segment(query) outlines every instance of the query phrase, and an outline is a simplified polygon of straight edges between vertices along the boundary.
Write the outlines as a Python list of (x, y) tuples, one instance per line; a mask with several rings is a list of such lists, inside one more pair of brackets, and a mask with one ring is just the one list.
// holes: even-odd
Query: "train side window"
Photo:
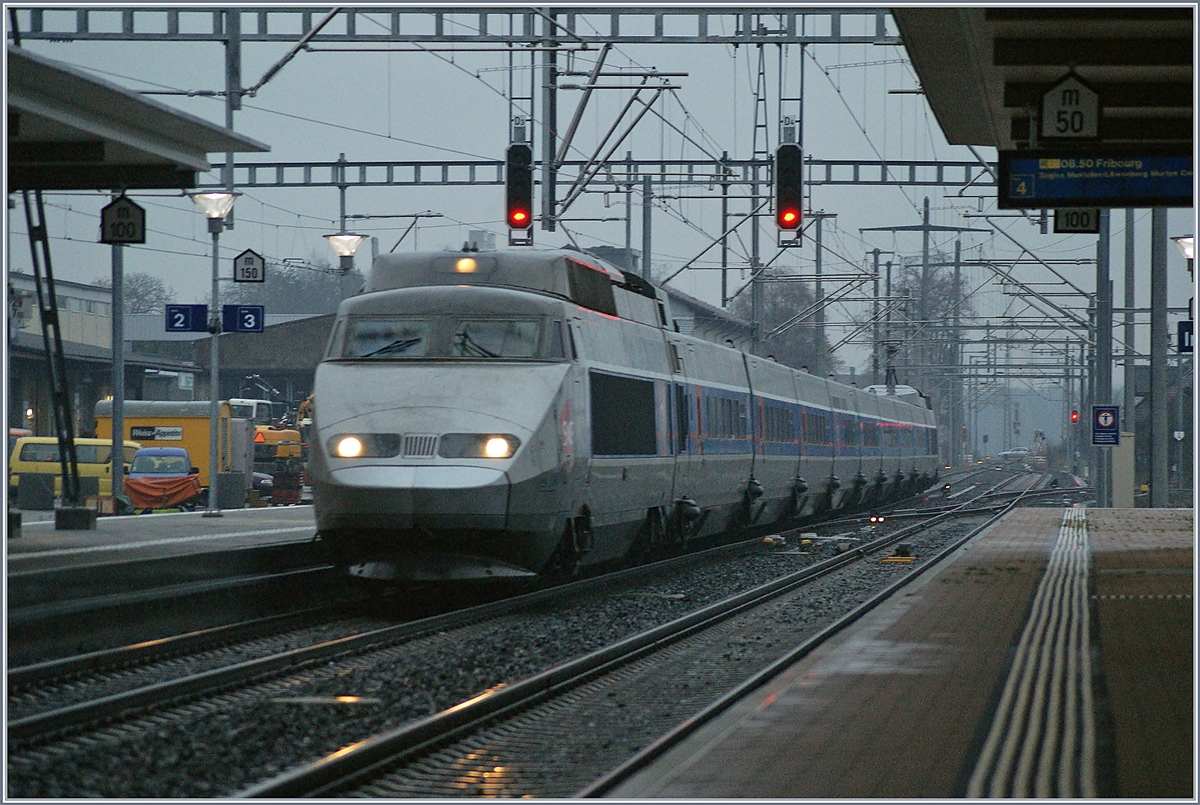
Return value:
[(592, 453), (597, 456), (640, 455), (655, 455), (657, 443), (654, 382), (611, 375), (593, 371), (590, 375), (592, 426)]
[(672, 365), (672, 371), (675, 373), (682, 373), (683, 369), (683, 362), (678, 350), (677, 345), (673, 343), (668, 344), (670, 358)]
[(344, 325), (344, 320), (338, 320), (335, 324), (328, 341), (325, 355), (328, 358), (336, 357), (340, 352), (340, 345), (342, 332)]
[(687, 451), (690, 426), (690, 416), (687, 391), (684, 386), (678, 384), (675, 388), (676, 394), (676, 419), (678, 442), (678, 452), (683, 453)]
[(607, 273), (567, 258), (566, 262), (570, 297), (572, 301), (587, 308), (614, 316), (618, 315), (611, 281)]
[(552, 321), (548, 329), (548, 334), (546, 352), (546, 357), (551, 358), (566, 358), (562, 333), (563, 322), (559, 321)]

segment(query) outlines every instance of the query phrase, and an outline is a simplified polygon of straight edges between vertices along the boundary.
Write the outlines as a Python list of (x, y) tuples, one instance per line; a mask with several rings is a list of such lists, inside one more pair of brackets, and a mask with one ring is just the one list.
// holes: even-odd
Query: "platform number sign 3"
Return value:
[(237, 333), (264, 333), (264, 305), (224, 305), (222, 311), (223, 331)]

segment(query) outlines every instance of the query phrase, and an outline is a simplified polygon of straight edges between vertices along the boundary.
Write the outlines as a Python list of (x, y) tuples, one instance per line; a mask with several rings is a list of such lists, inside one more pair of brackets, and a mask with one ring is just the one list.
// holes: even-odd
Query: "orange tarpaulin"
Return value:
[(124, 490), (134, 508), (139, 510), (150, 508), (167, 508), (188, 500), (200, 494), (201, 488), (196, 475), (162, 478), (143, 477), (129, 478), (124, 481)]

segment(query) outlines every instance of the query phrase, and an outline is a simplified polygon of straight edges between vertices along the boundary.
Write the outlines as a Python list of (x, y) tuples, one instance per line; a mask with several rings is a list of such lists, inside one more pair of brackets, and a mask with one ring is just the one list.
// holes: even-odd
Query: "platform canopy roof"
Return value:
[(1104, 145), (1170, 147), (1191, 152), (1193, 137), (1194, 4), (1079, 5), (963, 7), (942, 6), (898, 7), (891, 10), (924, 93), (949, 143), (988, 146), (1005, 151), (1029, 146), (1029, 109), (1039, 107), (1041, 96), (1071, 70), (1098, 95), (1101, 109), (1099, 138)]
[(76, 68), (11, 45), (7, 47), (7, 103), (8, 115), (7, 190), (117, 190), (186, 188), (195, 186), (197, 173), (209, 170), (208, 153), (269, 152), (269, 146), (96, 77)]

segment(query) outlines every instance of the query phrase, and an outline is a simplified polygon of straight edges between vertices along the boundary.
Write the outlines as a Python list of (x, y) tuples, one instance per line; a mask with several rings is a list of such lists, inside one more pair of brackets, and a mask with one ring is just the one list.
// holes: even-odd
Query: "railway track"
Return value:
[[(771, 661), (746, 678), (747, 652), (714, 653), (757, 632), (747, 625), (776, 619), (809, 590), (812, 582), (882, 552), (932, 525), (912, 526), (703, 609), (512, 685), (490, 691), (435, 716), (379, 735), (239, 793), (245, 797), (294, 797), (327, 796), (392, 797), (473, 795), (513, 796), (599, 795), (647, 763), (749, 692), (878, 605), (997, 519), (998, 514), (951, 543), (910, 572), (871, 593), (851, 611), (793, 647), (783, 638)], [(614, 764), (611, 753), (595, 753), (593, 727), (608, 736), (620, 721), (633, 718), (661, 736)], [(695, 696), (682, 695), (666, 681), (688, 679), (702, 663), (705, 671)], [(612, 711), (631, 708), (624, 717)]]
[[(282, 697), (279, 693), (348, 675), (357, 676), (379, 657), (406, 651), (412, 656), (437, 655), (439, 645), (468, 644), (505, 617), (521, 623), (521, 612), (549, 611), (585, 596), (639, 596), (638, 586), (655, 576), (682, 578), (687, 565), (710, 563), (735, 571), (729, 557), (739, 550), (763, 561), (780, 562), (814, 565), (819, 558), (765, 547), (758, 539), (707, 554), (693, 554), (656, 566), (650, 565), (601, 579), (593, 579), (459, 613), (367, 630), (252, 659), (135, 687), (115, 695), (95, 697), (87, 694), (87, 668), (76, 668), (71, 686), (81, 702), (12, 719), (10, 698), (10, 794), (19, 795), (27, 774), (54, 772), (49, 756), (91, 751), (97, 745), (128, 743), (129, 735), (144, 735), (178, 719), (210, 717), (247, 701), (294, 702), (322, 706), (322, 697)], [(662, 622), (671, 612), (692, 609), (698, 598), (690, 592), (668, 593), (645, 591), (654, 619)], [(459, 689), (468, 693), (501, 685), (502, 694), (477, 697), (490, 702), (501, 701), (527, 682), (517, 682), (520, 672), (504, 680), (490, 670), (476, 683), (467, 680)], [(828, 574), (852, 559), (885, 550), (887, 546), (909, 538), (905, 530), (828, 560), (833, 570), (810, 572)], [(399, 719), (413, 725), (422, 723), (422, 717), (438, 711), (471, 712), (480, 705), (464, 706), (444, 706), (440, 696), (425, 694), (423, 708), (400, 713)], [(577, 656), (616, 651), (602, 639), (603, 649), (580, 650), (582, 643), (568, 650), (570, 657), (546, 655), (541, 661), (544, 674), (554, 674)], [(249, 789), (273, 773), (271, 763), (230, 776), (234, 789)], [(32, 668), (12, 670), (9, 689), (28, 690), (38, 674)], [(374, 740), (369, 735), (350, 740), (330, 735), (335, 749)], [(200, 789), (167, 792), (167, 796), (229, 792)], [(376, 706), (369, 697), (356, 697), (367, 711)], [(144, 795), (149, 792), (105, 791), (104, 795)], [(104, 663), (93, 656), (84, 664), (103, 668)], [(312, 757), (320, 756), (321, 741), (314, 739)], [(523, 674), (526, 679), (538, 679), (537, 672)], [(353, 632), (353, 622), (339, 627)], [(397, 724), (394, 713), (384, 719)], [(724, 579), (718, 590), (730, 589)], [(291, 640), (303, 642), (298, 632)], [(150, 666), (159, 661), (147, 657)]]

